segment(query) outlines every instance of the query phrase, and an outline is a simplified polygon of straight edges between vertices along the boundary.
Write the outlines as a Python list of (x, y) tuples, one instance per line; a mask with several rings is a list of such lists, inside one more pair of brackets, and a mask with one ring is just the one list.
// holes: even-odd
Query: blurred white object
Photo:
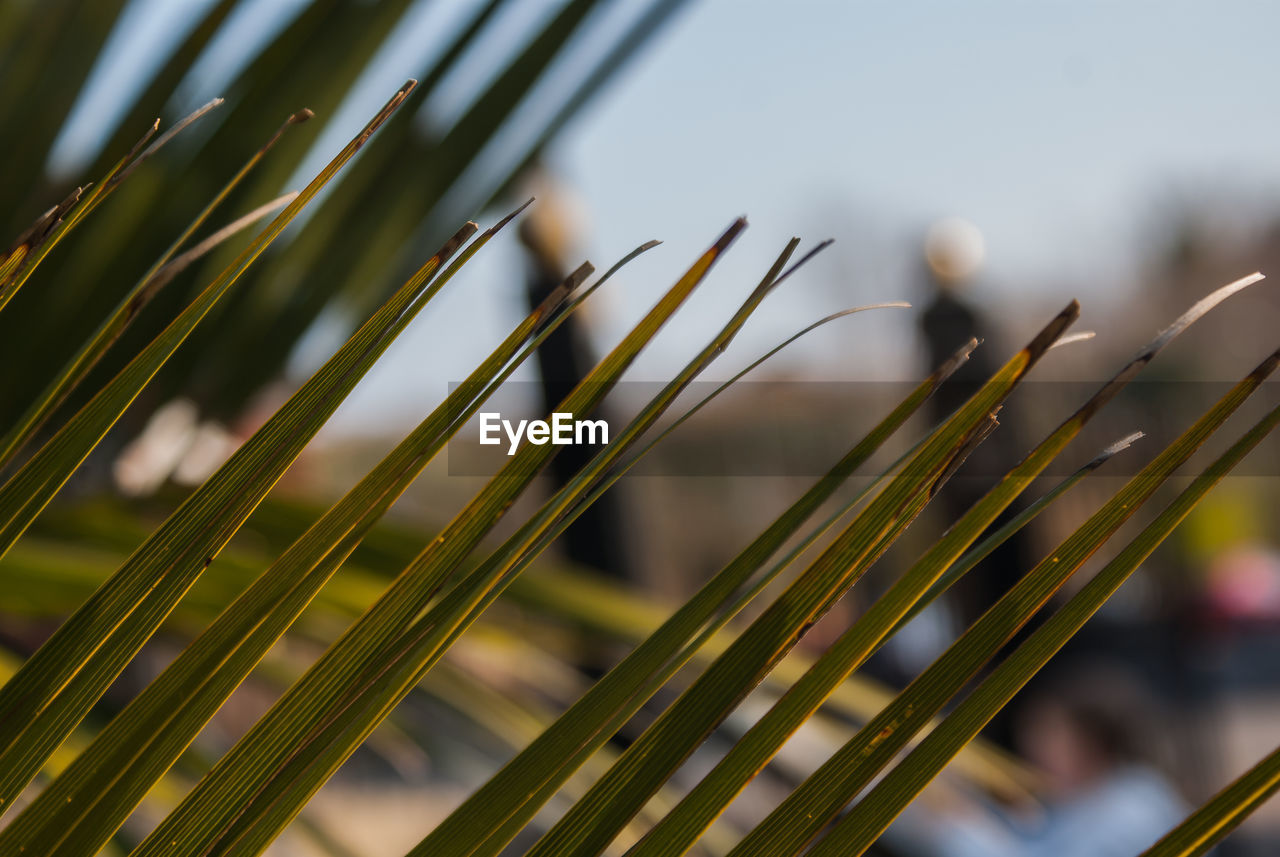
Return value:
[(985, 258), (985, 242), (981, 231), (970, 221), (957, 217), (949, 217), (937, 222), (930, 227), (925, 239), (925, 257), (930, 269), (940, 282), (947, 284), (957, 284), (971, 279), (980, 268)]
[(127, 445), (113, 464), (113, 475), (120, 490), (129, 496), (143, 496), (153, 493), (171, 477), (180, 484), (191, 486), (204, 482), (238, 447), (239, 441), (221, 425), (210, 421), (198, 423), (198, 407), (188, 399), (177, 399), (166, 404), (154, 413), (141, 434)]
[(207, 420), (199, 426), (192, 439), (185, 454), (178, 463), (173, 473), (173, 480), (179, 484), (193, 486), (201, 484), (213, 474), (231, 455), (239, 446), (239, 440), (220, 424)]
[(198, 411), (194, 403), (186, 399), (177, 399), (162, 406), (150, 418), (141, 434), (127, 445), (113, 465), (113, 475), (121, 491), (128, 495), (140, 496), (152, 493), (161, 486), (184, 456), (195, 436)]

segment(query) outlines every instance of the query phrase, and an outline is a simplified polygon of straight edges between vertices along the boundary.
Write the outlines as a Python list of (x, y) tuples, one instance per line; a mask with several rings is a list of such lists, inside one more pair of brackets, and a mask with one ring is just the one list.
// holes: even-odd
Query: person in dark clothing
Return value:
[[(981, 233), (969, 222), (950, 218), (931, 227), (924, 246), (924, 277), (930, 296), (919, 322), (932, 366), (939, 365), (972, 337), (982, 341), (991, 333), (987, 321), (961, 294), (973, 282), (982, 261), (984, 251)], [(1011, 439), (1010, 413), (1001, 414), (1004, 425), (975, 451), (934, 501), (950, 525), (972, 507), (1019, 459), (1023, 451)], [(1015, 584), (1034, 562), (1027, 535), (1019, 532), (1003, 544), (955, 585), (953, 604), (962, 627), (968, 626)], [(990, 347), (978, 347), (967, 361), (935, 394), (929, 404), (935, 425), (959, 408), (996, 370), (996, 355)], [(1007, 746), (1011, 739), (1007, 719), (997, 718), (991, 726), (990, 737)], [(1017, 510), (1012, 508), (992, 525), (999, 526)]]
[[(623, 510), (616, 486), (586, 508), (561, 538), (561, 545), (569, 561), (591, 568), (614, 580), (629, 581), (634, 579), (634, 570), (626, 547)], [(566, 245), (567, 219), (555, 203), (554, 194), (541, 191), (539, 200), (522, 223), (520, 237), (529, 262), (526, 295), (530, 310), (538, 306), (567, 275)], [(541, 408), (544, 414), (551, 414), (562, 400), (589, 372), (595, 363), (581, 314), (575, 313), (542, 342), (535, 354), (540, 374)], [(550, 463), (549, 470), (555, 489), (562, 487), (599, 451), (599, 445), (576, 444), (562, 447)], [(601, 405), (594, 415), (581, 414), (574, 417), (608, 418)]]
[[(922, 314), (920, 324), (929, 355), (929, 367), (939, 366), (972, 338), (983, 339), (988, 333), (987, 324), (977, 311), (959, 295), (972, 281), (982, 261), (983, 247), (981, 233), (965, 221), (951, 219), (939, 222), (929, 232), (925, 243), (923, 265), (929, 301)], [(931, 400), (931, 409), (936, 420), (942, 419), (961, 405), (994, 371), (990, 349), (977, 348), (971, 353), (967, 362), (956, 371)]]

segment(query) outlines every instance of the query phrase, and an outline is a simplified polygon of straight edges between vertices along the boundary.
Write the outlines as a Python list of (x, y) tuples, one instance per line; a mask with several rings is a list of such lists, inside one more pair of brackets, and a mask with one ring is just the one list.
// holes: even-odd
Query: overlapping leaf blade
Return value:
[[(43, 760), (82, 717), (208, 564), (354, 385), (414, 315), (456, 269), (456, 265), (430, 283), (431, 276), (468, 233), (464, 230), (427, 264), (195, 494), (69, 619), (0, 691), (0, 804), (8, 804), (27, 783)], [(41, 474), (53, 469), (64, 480), (77, 460), (64, 449), (78, 442), (92, 447), (96, 417), (110, 425), (113, 394), (128, 401), (134, 383), (148, 368), (145, 363), (111, 384), (0, 490), (23, 517), (9, 519), (14, 539), (49, 497), (53, 476), (25, 499), (22, 493)], [(403, 89), (308, 189), (313, 196), (333, 172), (360, 147), (403, 99)], [(287, 223), (308, 197), (305, 192), (255, 240), (258, 250)], [(211, 285), (209, 306), (216, 299), (221, 282)], [(154, 359), (162, 362), (165, 342), (158, 343)], [(173, 347), (181, 341), (182, 327), (177, 321)], [(235, 276), (234, 268), (224, 279), (227, 286)], [(252, 261), (252, 245), (242, 265)], [(188, 322), (192, 325), (200, 319), (197, 312)]]
[(954, 565), (972, 567), (978, 557), (960, 564), (961, 555), (1057, 456), (1095, 414), (1123, 388), (1124, 384), (1181, 330), (1221, 300), (1258, 280), (1254, 275), (1223, 287), (1188, 313), (1160, 335), (1115, 377), (1077, 410), (977, 502), (844, 633), (797, 683), (753, 726), (659, 825), (630, 852), (635, 857), (684, 853), (715, 818), (847, 676), (855, 670), (932, 595), (937, 596), (944, 573)]
[(27, 444), (74, 388), (97, 363), (159, 289), (173, 276), (172, 270), (166, 270), (174, 255), (199, 229), (219, 206), (261, 160), (289, 126), (305, 121), (311, 116), (310, 111), (301, 111), (292, 115), (264, 146), (247, 161), (158, 258), (116, 308), (5, 434), (0, 449), (0, 469), (6, 467), (18, 451)]
[[(920, 406), (967, 356), (967, 349), (919, 385), (799, 499), (733, 559), (624, 660), (595, 684), (542, 734), (461, 805), (411, 852), (414, 857), (429, 854), (494, 854), (501, 850), (568, 778), (663, 684), (737, 611), (723, 606), (752, 576)], [(766, 584), (789, 563), (785, 559), (758, 583)]]
[[(1106, 541), (1260, 384), (1263, 376), (1255, 372), (1235, 386), (1219, 403), (1144, 468), (1045, 559), (1040, 562), (888, 706), (828, 760), (734, 849), (734, 857), (752, 854), (786, 855), (798, 853), (941, 708), (1043, 605), (1071, 574)], [(1266, 364), (1259, 368), (1268, 372), (1275, 367)]]
[[(556, 290), (499, 345), (493, 353), (372, 471), (303, 535), (104, 730), (98, 741), (76, 760), (70, 772), (52, 785), (0, 835), (0, 849), (10, 846), (51, 854), (90, 854), (113, 830), (308, 603), (369, 530), (452, 435), (478, 409), (501, 381), (567, 316), (557, 312), (575, 283), (572, 279)], [(533, 343), (520, 350), (540, 330)]]
[[(1196, 477), (1188, 487), (1072, 598), (1046, 621), (1005, 660), (898, 765), (885, 776), (809, 853), (817, 857), (863, 854), (907, 804), (947, 763), (1103, 604), (1173, 530), (1198, 502), (1280, 423), (1280, 405), (1273, 410)], [(1278, 350), (1232, 393), (1217, 407), (1229, 410), (1271, 373), (1280, 361)], [(1177, 443), (1193, 448), (1204, 438), (1189, 434)]]
[(1264, 803), (1280, 791), (1280, 748), (1277, 748), (1222, 790), (1139, 857), (1200, 857)]
[(963, 407), (929, 437), (876, 498), (858, 514), (842, 533), (737, 640), (623, 755), (613, 769), (542, 838), (530, 854), (598, 854), (641, 805), (778, 660), (791, 648), (813, 621), (832, 605), (918, 512), (989, 421), (991, 413), (1079, 313), (1074, 301), (973, 395)]
[[(244, 802), (268, 784), (276, 765), (288, 762), (296, 743), (312, 733), (314, 723), (332, 712), (332, 697), (369, 664), (382, 660), (384, 647), (408, 627), (435, 594), (448, 584), (458, 565), (492, 527), (555, 451), (551, 445), (525, 445), (436, 539), (428, 545), (375, 604), (353, 625), (256, 725), (137, 850), (138, 857), (150, 854), (176, 855), (202, 852), (213, 845), (240, 815)], [(589, 413), (643, 348), (698, 285), (721, 254), (746, 225), (742, 220), (735, 222), (613, 350), (588, 375), (557, 409), (578, 415)]]
[(404, 100), (413, 83), (402, 88), (373, 119), (287, 207), (253, 241), (222, 274), (155, 339), (93, 397), (82, 409), (0, 488), (0, 555), (7, 551), (170, 356), (240, 276), (348, 160), (352, 158)]

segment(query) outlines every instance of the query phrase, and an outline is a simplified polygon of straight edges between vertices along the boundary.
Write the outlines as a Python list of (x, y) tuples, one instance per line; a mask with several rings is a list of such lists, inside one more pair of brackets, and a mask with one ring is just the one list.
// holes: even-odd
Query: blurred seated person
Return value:
[(1035, 813), (1004, 808), (943, 783), (933, 785), (899, 817), (880, 842), (902, 857), (1135, 857), (1184, 819), (1189, 810), (1156, 762), (1156, 741), (1162, 736), (1151, 706), (1132, 678), (1095, 669), (1052, 684), (1019, 711), (1014, 737), (1024, 757), (1044, 775), (1046, 789), (1044, 807)]

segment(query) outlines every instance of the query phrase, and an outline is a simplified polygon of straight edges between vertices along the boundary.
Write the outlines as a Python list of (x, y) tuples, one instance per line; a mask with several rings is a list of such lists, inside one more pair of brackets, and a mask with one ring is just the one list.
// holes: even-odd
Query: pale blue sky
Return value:
[[(1280, 186), (1279, 64), (1274, 44), (1280, 5), (1263, 3), (1047, 2), (743, 2), (701, 1), (595, 111), (566, 134), (559, 159), (590, 206), (598, 243), (613, 247), (638, 234), (661, 232), (688, 255), (736, 211), (749, 212), (755, 229), (735, 255), (755, 271), (790, 232), (823, 238), (824, 218), (847, 208), (849, 223), (831, 222), (837, 241), (859, 245), (868, 239), (840, 231), (871, 231), (886, 253), (907, 254), (918, 231), (933, 218), (956, 213), (974, 220), (987, 235), (989, 289), (1003, 298), (1065, 279), (1104, 292), (1127, 277), (1134, 248), (1170, 188), (1238, 194), (1273, 203)], [(889, 296), (900, 283), (860, 281), (846, 284), (856, 301)]]
[[(854, 303), (916, 297), (912, 263), (921, 231), (938, 216), (963, 215), (980, 225), (987, 239), (988, 265), (975, 296), (1022, 320), (1051, 312), (1076, 295), (1085, 303), (1085, 322), (1106, 336), (1106, 316), (1132, 283), (1141, 240), (1148, 239), (1171, 197), (1204, 195), (1236, 201), (1244, 211), (1270, 210), (1280, 198), (1280, 64), (1273, 43), (1280, 21), (1280, 4), (1232, 2), (878, 2), (697, 0), (601, 100), (569, 127), (552, 155), (590, 220), (584, 252), (601, 265), (650, 236), (667, 242), (622, 279), (597, 312), (602, 345), (614, 341), (733, 216), (746, 212), (752, 225), (703, 289), (636, 367), (636, 377), (662, 378), (693, 352), (766, 268), (788, 237), (837, 238), (836, 246), (768, 304), (712, 374), (721, 377), (819, 314)], [(898, 312), (852, 318), (816, 335), (778, 368), (838, 377), (898, 377), (918, 370), (911, 315)], [(438, 340), (425, 323), (367, 386), (365, 403), (388, 402), (422, 371), (409, 354), (427, 354)], [(474, 293), (440, 310), (460, 320)]]
[[(820, 313), (873, 299), (916, 298), (910, 264), (920, 232), (936, 217), (961, 214), (978, 224), (986, 236), (989, 263), (975, 296), (1023, 316), (1066, 302), (1066, 284), (1086, 302), (1106, 308), (1131, 284), (1139, 241), (1150, 236), (1170, 198), (1192, 195), (1237, 201), (1244, 212), (1272, 209), (1280, 198), (1280, 66), (1273, 40), (1280, 29), (1280, 4), (1268, 2), (1046, 2), (837, 2), (833, 0), (693, 0), (671, 26), (564, 134), (552, 152), (552, 161), (579, 200), (587, 227), (581, 250), (601, 267), (648, 237), (667, 241), (628, 272), (594, 310), (603, 346), (616, 338), (735, 215), (745, 212), (753, 224), (702, 292), (637, 367), (640, 377), (664, 376), (698, 346), (765, 269), (789, 236), (838, 239), (833, 251), (768, 304), (717, 374), (723, 374)], [(422, 409), (402, 395), (407, 386), (438, 383), (461, 374), (515, 318), (514, 251), (498, 246), (423, 318), (359, 391), (338, 422), (353, 427), (368, 410), (409, 420)], [(877, 377), (901, 375), (914, 367), (908, 314), (849, 320), (799, 351), (784, 366), (843, 376), (867, 372), (855, 362), (875, 352)], [(416, 41), (402, 39), (401, 49), (370, 77), (316, 148), (321, 159), (412, 69)], [(434, 0), (431, 14), (455, 16), (468, 2)], [(555, 5), (551, 0), (527, 0), (525, 15)]]

